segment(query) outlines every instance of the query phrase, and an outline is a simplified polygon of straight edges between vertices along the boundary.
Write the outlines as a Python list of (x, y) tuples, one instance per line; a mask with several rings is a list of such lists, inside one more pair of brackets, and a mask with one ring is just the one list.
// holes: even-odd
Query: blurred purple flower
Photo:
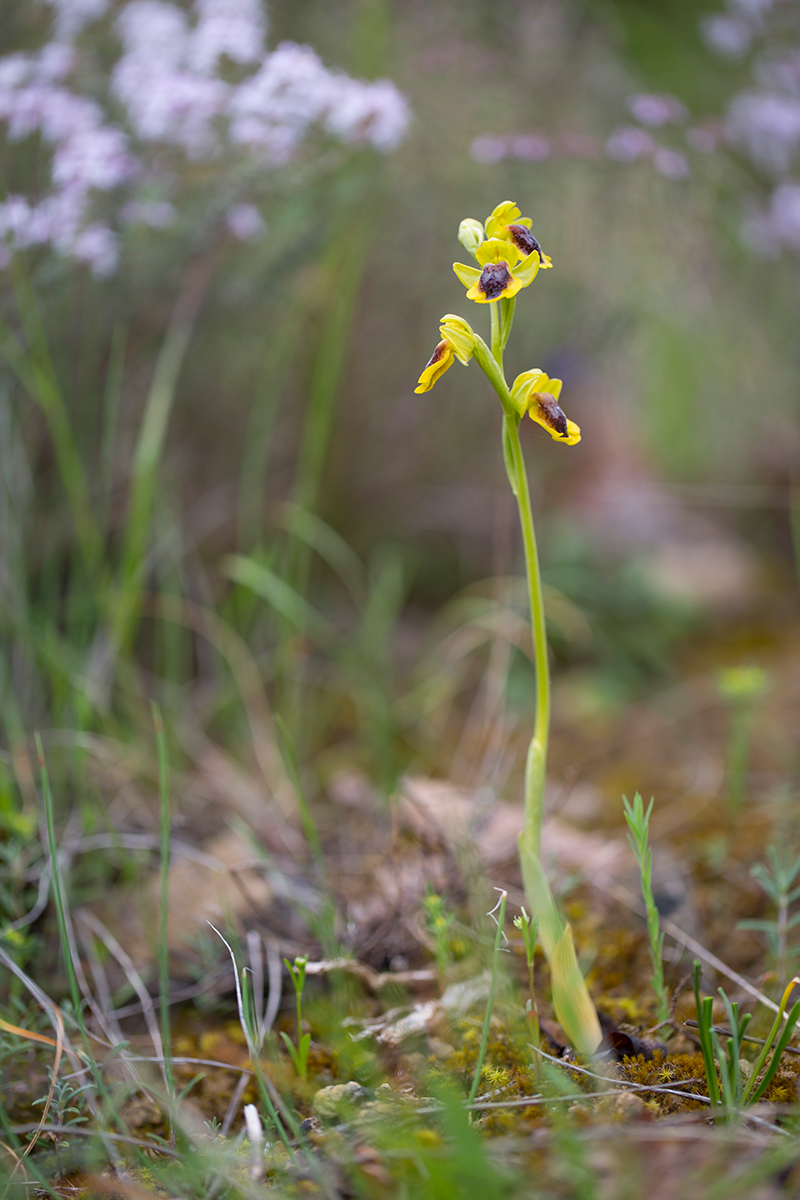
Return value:
[(708, 45), (720, 55), (734, 59), (743, 57), (749, 49), (752, 38), (752, 32), (746, 21), (733, 16), (721, 15), (708, 18), (701, 22), (701, 30)]
[(491, 165), (502, 161), (506, 156), (506, 140), (502, 137), (494, 135), (483, 135), (473, 140), (470, 149), (470, 155), (477, 162)]
[(784, 242), (796, 248), (800, 248), (800, 184), (787, 182), (780, 185), (772, 194), (770, 206), (770, 217), (777, 236)]
[(655, 147), (655, 142), (650, 134), (638, 127), (628, 126), (615, 129), (606, 142), (606, 151), (609, 157), (621, 162), (633, 162), (639, 159), (653, 154)]
[(536, 162), (543, 161), (549, 158), (551, 151), (550, 142), (545, 138), (538, 135), (517, 135), (512, 138), (510, 148), (512, 157), (518, 160)]
[(691, 171), (690, 165), (685, 156), (678, 152), (659, 145), (653, 153), (653, 163), (655, 168), (662, 176), (675, 180), (685, 179), (690, 175)]
[(403, 138), (409, 122), (410, 115), (406, 99), (389, 80), (362, 81), (337, 73), (331, 73), (331, 96), (324, 123), (329, 132), (347, 142), (366, 142), (384, 153), (395, 149)]
[(202, 75), (215, 71), (221, 58), (226, 57), (239, 64), (257, 63), (263, 56), (266, 27), (265, 15), (260, 0), (197, 0), (195, 5), (199, 18), (188, 48), (187, 63), (191, 69)]
[(103, 277), (109, 276), (115, 270), (118, 260), (117, 234), (102, 224), (92, 224), (81, 232), (75, 239), (70, 248), (71, 256), (88, 264), (96, 275)]
[(60, 40), (69, 41), (77, 35), (85, 25), (103, 16), (108, 7), (108, 0), (48, 0), (55, 13), (56, 36)]
[(728, 133), (731, 141), (743, 147), (757, 165), (778, 174), (785, 173), (789, 168), (792, 159), (800, 146), (800, 98), (772, 93), (749, 93), (737, 97), (730, 106), (727, 123)]
[(57, 145), (53, 158), (52, 169), (53, 182), (60, 187), (74, 186), (86, 189), (110, 190), (129, 179), (137, 172), (137, 162), (127, 151), (127, 138), (120, 130), (103, 126), (78, 132)]
[(668, 94), (640, 93), (628, 97), (627, 104), (629, 110), (636, 120), (645, 125), (653, 127), (660, 127), (668, 123), (684, 121), (688, 116), (688, 110), (677, 98)]
[[(91, 195), (120, 187), (143, 173), (150, 142), (175, 146), (191, 159), (217, 160), (227, 144), (255, 149), (264, 163), (280, 165), (289, 160), (313, 125), (346, 142), (365, 144), (383, 152), (393, 150), (403, 138), (411, 116), (405, 98), (389, 80), (362, 81), (326, 67), (310, 47), (285, 42), (272, 53), (265, 51), (266, 17), (262, 0), (196, 0), (188, 11), (164, 0), (132, 0), (121, 7), (114, 25), (122, 51), (111, 73), (111, 96), (122, 106), (124, 127), (107, 122), (100, 102), (67, 87), (67, 78), (81, 64), (72, 40), (88, 23), (106, 14), (109, 0), (48, 0), (55, 13), (55, 38), (37, 54), (11, 54), (0, 58), (0, 119), (6, 123), (9, 137), (16, 140), (38, 133), (52, 148), (51, 193), (35, 204), (23, 196), (10, 196), (0, 207), (0, 257), (5, 263), (12, 248), (48, 243), (61, 253), (88, 263), (98, 275), (113, 271), (118, 255), (117, 236), (111, 228), (91, 221)], [(119, 221), (165, 228), (176, 216), (171, 204), (133, 198), (119, 209)], [(230, 230), (241, 239), (256, 237), (264, 228), (261, 215), (253, 205), (233, 205), (226, 216)], [(223, 61), (258, 69), (236, 84), (218, 76)], [(138, 157), (133, 156), (128, 128), (134, 136)]]
[(226, 223), (231, 233), (237, 240), (245, 242), (254, 240), (262, 235), (266, 228), (265, 223), (257, 207), (251, 204), (237, 204), (228, 209), (226, 216)]

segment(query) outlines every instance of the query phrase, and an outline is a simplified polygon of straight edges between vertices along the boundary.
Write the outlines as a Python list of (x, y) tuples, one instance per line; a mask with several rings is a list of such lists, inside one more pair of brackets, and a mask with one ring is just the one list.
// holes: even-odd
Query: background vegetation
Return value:
[[(701, 28), (720, 11), (712, 0), (426, 0), (275, 0), (269, 7), (269, 47), (285, 40), (312, 45), (326, 65), (365, 79), (391, 78), (408, 100), (412, 120), (399, 147), (386, 155), (312, 131), (293, 160), (277, 168), (234, 157), (194, 164), (167, 146), (153, 158), (153, 197), (168, 178), (177, 218), (168, 228), (122, 227), (118, 269), (103, 277), (43, 247), (11, 255), (0, 279), (0, 802), (3, 952), (61, 1003), (69, 989), (55, 925), (34, 732), (39, 730), (51, 776), (65, 883), (71, 906), (147, 904), (159, 846), (159, 767), (152, 701), (164, 717), (174, 835), (199, 852), (232, 826), (291, 881), (282, 926), (272, 926), (284, 954), (362, 953), (366, 933), (341, 897), (341, 876), (360, 876), (358, 795), (371, 794), (385, 816), (405, 777), (440, 778), (497, 803), (517, 801), (533, 693), (516, 516), (504, 481), (497, 410), (478, 371), (453, 369), (429, 395), (413, 394), (443, 312), (469, 312), (452, 270), (458, 222), (511, 197), (534, 217), (534, 231), (554, 263), (519, 307), (508, 378), (535, 365), (564, 379), (564, 404), (584, 438), (571, 452), (526, 430), (548, 596), (556, 683), (554, 796), (585, 782), (597, 789), (594, 826), (620, 826), (622, 790), (657, 794), (656, 809), (702, 794), (716, 816), (678, 848), (717, 890), (703, 907), (714, 942), (725, 905), (766, 842), (793, 841), (798, 763), (794, 732), (797, 583), (798, 341), (796, 256), (754, 244), (746, 220), (768, 203), (775, 178), (722, 125), (733, 99), (753, 85), (753, 56), (720, 57)], [(174, 961), (173, 991), (211, 979), (231, 1003), (224, 948), (196, 929)], [(37, 136), (5, 143), (1, 164), (7, 194), (36, 194), (46, 176), (47, 146)], [(36, 50), (50, 34), (49, 7), (5, 0), (6, 49)], [(716, 671), (757, 662), (769, 678), (744, 726)], [(99, 92), (116, 53), (109, 28), (84, 34), (89, 88)], [(772, 948), (737, 933), (740, 970), (791, 966), (787, 942)], [(265, 232), (240, 242), (223, 222), (228, 206), (243, 199), (258, 206)], [(569, 1127), (556, 1124), (568, 1195), (586, 1195)], [(663, 125), (636, 119), (630, 98), (657, 93), (680, 103)], [(363, 952), (377, 970), (415, 955), (383, 932)], [(791, 2), (759, 33), (767, 55), (798, 19)], [(3, 980), (10, 1022), (23, 1026), (24, 990), (8, 964)], [(456, 1165), (442, 1196), (476, 1148), (449, 1108)], [(723, 805), (729, 796), (764, 817), (752, 841)], [(727, 917), (760, 920), (766, 910), (756, 888)], [(481, 912), (486, 878), (453, 895)], [(330, 1078), (345, 1081), (358, 1064), (330, 1033), (343, 1059)], [(124, 971), (112, 981), (117, 1009), (133, 996)], [(138, 967), (156, 990), (156, 962), (143, 953)], [(422, 883), (446, 891), (446, 881), (421, 867)], [(314, 1041), (336, 1020), (319, 1009)], [(331, 1001), (340, 1017), (348, 997), (334, 987)], [(246, 927), (229, 914), (229, 937)]]

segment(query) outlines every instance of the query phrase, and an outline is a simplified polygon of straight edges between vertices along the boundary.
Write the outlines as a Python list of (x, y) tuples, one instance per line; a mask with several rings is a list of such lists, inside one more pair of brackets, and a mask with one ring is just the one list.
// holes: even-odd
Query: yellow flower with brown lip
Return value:
[(523, 287), (528, 286), (536, 276), (540, 263), (539, 256), (536, 250), (526, 256), (512, 241), (497, 238), (489, 238), (477, 247), (475, 256), (482, 269), (459, 263), (453, 263), (453, 269), (459, 279), (467, 289), (467, 298), (479, 303), (493, 303), (504, 297), (511, 298)]
[(509, 241), (514, 244), (524, 257), (535, 251), (539, 254), (541, 269), (552, 268), (552, 261), (543, 251), (538, 241), (531, 232), (531, 218), (521, 216), (520, 210), (512, 201), (504, 201), (493, 210), (485, 225), (487, 238), (495, 238)]
[(542, 371), (535, 369), (518, 376), (511, 388), (511, 399), (514, 406), (521, 415), (527, 412), (530, 417), (548, 431), (554, 439), (567, 445), (577, 444), (581, 439), (581, 429), (565, 415), (559, 404), (559, 400), (562, 388), (562, 381), (558, 379), (551, 379)]
[(440, 326), (441, 341), (437, 345), (431, 358), (420, 376), (415, 392), (422, 393), (431, 389), (436, 381), (447, 371), (456, 357), (464, 365), (468, 365), (473, 353), (475, 336), (468, 322), (462, 318), (452, 314), (446, 314), (442, 319)]

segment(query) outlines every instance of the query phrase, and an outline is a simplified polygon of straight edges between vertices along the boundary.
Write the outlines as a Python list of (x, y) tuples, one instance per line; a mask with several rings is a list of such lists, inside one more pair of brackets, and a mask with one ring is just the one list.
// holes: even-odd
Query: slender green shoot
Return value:
[(179, 374), (190, 342), (195, 321), (213, 267), (209, 264), (197, 264), (197, 269), (188, 272), (172, 316), (155, 368), (134, 454), (128, 511), (124, 531), (118, 593), (114, 603), (112, 626), (115, 646), (123, 650), (130, 646), (140, 611), (148, 540), (152, 521), (158, 469), (162, 456)]
[[(211, 929), (216, 933), (227, 949), (233, 966), (239, 1021), (247, 1043), (248, 1051), (258, 1083), (261, 1096), (272, 1123), (292, 1162), (296, 1159), (287, 1132), (287, 1128), (297, 1136), (299, 1127), (291, 1112), (276, 1098), (281, 1108), (280, 1116), (261, 1065), (257, 1032), (252, 1021), (252, 1005), (246, 1004), (243, 987), (235, 954), (230, 944), (215, 926), (208, 922)], [(243, 970), (242, 979), (247, 980)]]
[(173, 1098), (175, 1091), (175, 1081), (172, 1061), (170, 1017), (170, 971), (168, 929), (169, 911), (170, 843), (171, 826), (169, 760), (162, 715), (159, 707), (154, 700), (151, 705), (158, 757), (160, 815), (160, 872), (158, 946), (160, 1013), (164, 1075), (169, 1096)]
[[(526, 1011), (531, 1019), (534, 1029), (534, 1046), (538, 1049), (540, 1042), (540, 1034), (539, 1017), (535, 991), (535, 950), (538, 937), (539, 917), (535, 916), (531, 918), (523, 905), (520, 910), (520, 914), (514, 918), (514, 925), (522, 934), (528, 972), (529, 990), (529, 996), (526, 1006)], [(535, 1063), (538, 1075), (539, 1058), (536, 1054)]]
[(759, 701), (768, 689), (769, 677), (763, 668), (751, 665), (727, 668), (719, 672), (717, 679), (718, 690), (730, 713), (730, 727), (727, 757), (725, 795), (729, 814), (733, 816), (739, 812), (745, 795), (752, 737), (752, 728)]
[(775, 917), (745, 919), (739, 922), (737, 928), (759, 931), (766, 935), (770, 952), (773, 958), (778, 979), (787, 978), (789, 960), (796, 959), (797, 950), (789, 946), (789, 935), (800, 923), (800, 914), (790, 915), (790, 908), (800, 897), (800, 886), (795, 886), (800, 870), (800, 856), (793, 858), (787, 857), (774, 846), (769, 844), (766, 849), (767, 864), (757, 863), (751, 869), (751, 874), (775, 906)]
[(778, 1013), (746, 1080), (741, 1072), (741, 1052), (751, 1014), (739, 1015), (738, 1004), (729, 1000), (722, 988), (718, 991), (725, 1007), (729, 1026), (727, 1034), (723, 1033), (724, 1043), (713, 1026), (713, 997), (702, 998), (700, 992), (700, 961), (695, 959), (693, 976), (697, 1013), (698, 1032), (705, 1066), (709, 1096), (714, 1107), (722, 1104), (731, 1113), (757, 1103), (765, 1093), (780, 1066), (781, 1057), (791, 1037), (797, 1030), (797, 1023), (800, 1018), (800, 1000), (787, 1012), (788, 1001), (794, 989), (800, 985), (800, 977), (794, 977), (784, 989)]
[[(775, 1018), (743, 1090), (742, 1104), (756, 1103), (762, 1096), (777, 1071), (781, 1056), (790, 1038), (796, 1031), (796, 1025), (800, 1011), (800, 1002), (796, 1003), (789, 1012), (783, 1030), (773, 1048), (790, 996), (795, 988), (800, 984), (800, 979), (796, 975), (785, 988), (780, 1004), (780, 1011)], [(764, 1068), (771, 1049), (773, 1049), (772, 1057), (763, 1076), (759, 1079), (760, 1073)]]
[(81, 1033), (85, 1037), (86, 1031), (83, 1019), (83, 1002), (72, 956), (65, 897), (63, 891), (58, 859), (58, 849), (56, 840), (52, 792), (40, 735), (37, 730), (34, 736), (41, 779), (50, 859), (52, 895), (55, 905), (61, 945), (64, 958), (73, 1010)]
[(741, 1104), (743, 1087), (741, 1065), (742, 1040), (751, 1018), (751, 1014), (744, 1014), (740, 1016), (738, 1002), (731, 1002), (721, 987), (718, 991), (725, 1007), (729, 1023), (730, 1033), (723, 1048), (716, 1032), (712, 1028), (711, 1036), (720, 1074), (723, 1102), (729, 1112), (735, 1111)]
[(283, 960), (290, 974), (295, 992), (296, 1002), (297, 1046), (293, 1044), (289, 1036), (283, 1031), (280, 1035), (290, 1054), (299, 1078), (305, 1081), (307, 1077), (307, 1062), (311, 1039), (311, 1033), (302, 1034), (302, 999), (308, 955), (295, 957), (294, 962), (290, 963), (288, 959)]
[(715, 1048), (713, 1042), (713, 997), (701, 998), (700, 983), (702, 968), (699, 960), (695, 958), (693, 966), (693, 984), (696, 1006), (698, 1032), (705, 1069), (709, 1097), (713, 1106), (720, 1106), (721, 1100), (715, 1062)]
[(476, 1097), (481, 1077), (487, 1048), (490, 1024), (498, 977), (499, 959), (505, 937), (503, 928), (508, 894), (505, 890), (495, 889), (501, 892), (498, 902), (488, 915), (496, 922), (497, 928), (493, 952), (491, 972), (491, 979), (481, 1039), (476, 1063), (474, 1076), (467, 1103), (472, 1104)]
[(454, 914), (448, 911), (444, 897), (430, 890), (423, 899), (423, 906), (426, 914), (428, 931), (434, 939), (438, 973), (443, 984), (452, 959), (450, 944), (450, 929), (455, 918)]
[(653, 968), (653, 975), (650, 981), (656, 998), (658, 1023), (669, 1021), (669, 993), (664, 981), (663, 966), (663, 954), (664, 934), (660, 930), (660, 920), (652, 889), (652, 851), (649, 845), (649, 824), (654, 802), (652, 797), (645, 812), (641, 795), (637, 792), (632, 803), (623, 795), (624, 812), (629, 831), (628, 839), (639, 866), (642, 894), (646, 907), (650, 957)]

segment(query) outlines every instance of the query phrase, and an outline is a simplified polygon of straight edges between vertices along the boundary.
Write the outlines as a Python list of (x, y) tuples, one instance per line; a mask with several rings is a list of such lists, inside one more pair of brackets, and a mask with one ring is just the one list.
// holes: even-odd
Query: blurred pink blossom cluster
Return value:
[(754, 41), (764, 32), (766, 17), (775, 5), (776, 0), (728, 0), (725, 11), (706, 18), (701, 22), (701, 30), (709, 46), (724, 57), (735, 59), (743, 58), (751, 48)]
[[(37, 134), (49, 150), (49, 187), (35, 198), (13, 193), (0, 205), (0, 266), (9, 260), (12, 250), (47, 244), (60, 254), (88, 263), (97, 275), (111, 274), (118, 263), (120, 227), (137, 222), (161, 230), (174, 222), (178, 212), (169, 200), (171, 172), (165, 172), (156, 151), (168, 147), (191, 162), (215, 163), (222, 171), (224, 155), (237, 154), (264, 172), (287, 164), (313, 127), (344, 143), (389, 152), (401, 142), (409, 122), (408, 103), (392, 82), (359, 80), (325, 66), (313, 49), (285, 41), (269, 52), (265, 46), (267, 22), (262, 0), (195, 0), (190, 11), (163, 0), (133, 0), (113, 7), (108, 0), (48, 0), (53, 11), (53, 38), (37, 53), (0, 56), (0, 118), (12, 143)], [(86, 26), (107, 20), (120, 51), (107, 79), (88, 96), (80, 85)], [(224, 220), (232, 236), (245, 241), (260, 236), (266, 226), (255, 203), (231, 203)], [(113, 193), (112, 218), (93, 219), (98, 193)]]
[[(575, 131), (546, 136), (541, 134), (483, 135), (475, 139), (471, 146), (471, 156), (478, 162), (492, 164), (509, 159), (540, 163), (554, 156), (595, 159), (604, 154), (616, 162), (629, 163), (648, 158), (659, 173), (668, 178), (678, 180), (686, 178), (690, 173), (690, 165), (685, 153), (660, 143), (650, 131), (672, 124), (684, 126), (688, 118), (688, 109), (675, 97), (667, 94), (639, 93), (628, 97), (627, 106), (637, 125), (620, 126), (612, 132), (604, 145), (594, 137)], [(717, 136), (711, 128), (690, 127), (683, 130), (684, 143), (691, 149), (705, 154), (717, 145)]]
[(749, 157), (769, 189), (765, 205), (755, 206), (744, 222), (744, 236), (754, 250), (766, 256), (776, 256), (783, 246), (800, 250), (800, 181), (796, 177), (800, 148), (800, 16), (796, 6), (772, 0), (728, 0), (724, 13), (705, 19), (701, 27), (710, 47), (724, 56), (740, 60), (750, 53), (752, 85), (734, 97), (726, 115), (726, 138), (731, 145)]

